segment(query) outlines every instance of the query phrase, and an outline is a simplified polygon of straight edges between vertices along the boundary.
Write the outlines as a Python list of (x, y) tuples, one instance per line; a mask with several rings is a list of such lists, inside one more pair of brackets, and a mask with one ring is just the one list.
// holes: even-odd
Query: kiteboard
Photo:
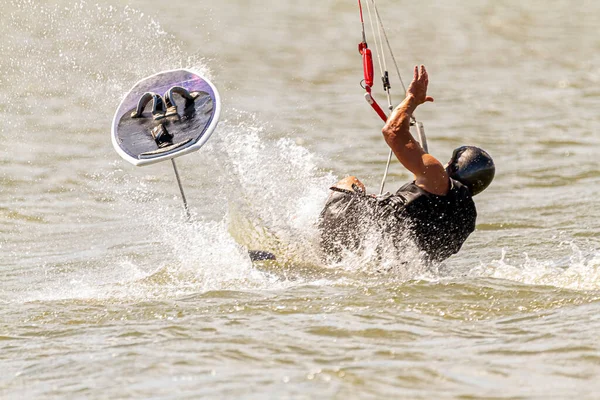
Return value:
[(138, 81), (122, 100), (114, 116), (112, 127), (112, 142), (115, 149), (122, 158), (136, 166), (143, 166), (171, 159), (199, 150), (208, 139), (217, 126), (221, 109), (220, 96), (215, 86), (198, 72), (190, 69), (176, 69), (158, 73)]
[[(171, 161), (179, 187), (188, 221), (191, 217), (174, 158), (199, 150), (209, 138), (217, 126), (221, 109), (220, 96), (215, 86), (198, 72), (190, 69), (179, 69), (160, 72), (138, 81), (125, 96), (118, 107), (113, 119), (111, 134), (113, 146), (120, 156), (135, 166), (142, 166), (169, 160)], [(275, 256), (270, 252), (250, 250), (248, 255), (252, 261), (275, 260)]]

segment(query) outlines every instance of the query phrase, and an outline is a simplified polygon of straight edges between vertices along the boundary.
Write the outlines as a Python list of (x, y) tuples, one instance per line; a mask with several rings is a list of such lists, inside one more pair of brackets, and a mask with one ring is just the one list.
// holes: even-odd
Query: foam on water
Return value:
[(550, 286), (574, 290), (600, 290), (600, 252), (594, 251), (586, 254), (573, 242), (561, 242), (559, 246), (569, 248), (572, 254), (557, 260), (542, 260), (532, 259), (526, 253), (524, 262), (515, 263), (505, 258), (506, 251), (503, 250), (502, 257), (498, 260), (486, 263), (472, 269), (468, 275), (472, 277), (488, 277), (509, 280), (526, 284)]
[[(142, 260), (126, 255), (117, 255), (100, 263), (92, 261), (69, 266), (48, 264), (28, 273), (38, 283), (12, 300), (20, 302), (27, 301), (87, 300), (120, 301), (159, 300), (212, 291), (245, 289), (250, 290), (278, 289), (290, 284), (268, 273), (257, 270), (252, 264), (245, 249), (237, 243), (227, 231), (226, 222), (200, 221), (189, 223), (164, 213), (162, 219), (152, 215), (152, 223), (145, 225), (147, 235), (153, 235), (152, 247), (159, 250), (157, 256)], [(171, 208), (172, 214), (178, 212)]]

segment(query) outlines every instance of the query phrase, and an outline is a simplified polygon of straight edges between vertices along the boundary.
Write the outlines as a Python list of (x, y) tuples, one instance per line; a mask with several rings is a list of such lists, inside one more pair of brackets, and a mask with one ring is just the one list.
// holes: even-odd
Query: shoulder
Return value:
[(449, 177), (443, 165), (433, 156), (429, 154), (424, 154), (422, 158), (423, 160), (423, 168), (421, 173), (415, 174), (416, 178), (416, 184), (423, 189), (430, 193), (437, 195), (445, 195), (448, 193), (450, 186), (449, 181)]

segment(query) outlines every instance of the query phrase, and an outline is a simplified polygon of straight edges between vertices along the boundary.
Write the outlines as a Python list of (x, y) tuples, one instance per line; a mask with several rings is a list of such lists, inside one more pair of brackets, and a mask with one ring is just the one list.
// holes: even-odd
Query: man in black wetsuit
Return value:
[(395, 194), (380, 196), (367, 195), (364, 185), (354, 176), (347, 177), (331, 188), (332, 192), (321, 214), (319, 224), (322, 248), (330, 258), (339, 259), (343, 249), (358, 249), (366, 232), (373, 227), (392, 240), (406, 236), (414, 243), (427, 261), (441, 261), (458, 252), (469, 235), (474, 231), (477, 213), (472, 197), (485, 189), (491, 182), (495, 173), (494, 163), (488, 153), (474, 146), (464, 146), (456, 149), (446, 168), (432, 155), (426, 153), (410, 133), (410, 119), (417, 106), (429, 101), (433, 102), (433, 97), (427, 96), (428, 76), (425, 66), (415, 67), (413, 80), (408, 89), (404, 101), (393, 111), (382, 130), (385, 140), (401, 163), (415, 175), (415, 180), (401, 187)]

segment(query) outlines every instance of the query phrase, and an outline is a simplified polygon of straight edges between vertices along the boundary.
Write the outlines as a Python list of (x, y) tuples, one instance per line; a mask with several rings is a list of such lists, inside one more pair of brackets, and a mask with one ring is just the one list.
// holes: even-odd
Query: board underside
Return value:
[[(192, 71), (182, 69), (159, 73), (141, 81), (128, 93), (117, 111), (113, 127), (113, 143), (122, 157), (135, 165), (145, 165), (182, 155), (199, 149), (215, 128), (218, 117), (218, 95), (211, 84), (202, 77)], [(135, 118), (131, 115), (136, 109), (139, 99), (147, 92), (153, 92), (161, 96), (174, 86), (183, 87), (189, 92), (198, 96), (191, 106), (185, 107), (185, 99), (178, 94), (173, 96), (177, 109), (177, 114), (156, 120), (152, 114), (152, 100), (148, 103), (140, 116)], [(172, 144), (159, 147), (152, 134), (152, 130), (162, 124), (173, 137)]]

